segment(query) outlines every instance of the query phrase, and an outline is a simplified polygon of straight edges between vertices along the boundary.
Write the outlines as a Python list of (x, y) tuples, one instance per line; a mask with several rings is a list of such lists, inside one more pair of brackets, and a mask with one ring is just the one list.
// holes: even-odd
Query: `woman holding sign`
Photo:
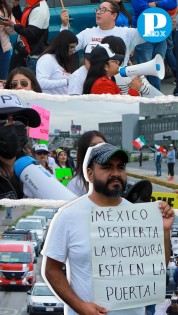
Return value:
[(68, 160), (67, 153), (62, 149), (60, 148), (56, 150), (56, 156), (55, 161), (57, 165), (57, 168), (55, 168), (56, 177), (62, 184), (66, 186), (69, 181), (72, 177), (73, 176), (72, 172), (72, 168)]

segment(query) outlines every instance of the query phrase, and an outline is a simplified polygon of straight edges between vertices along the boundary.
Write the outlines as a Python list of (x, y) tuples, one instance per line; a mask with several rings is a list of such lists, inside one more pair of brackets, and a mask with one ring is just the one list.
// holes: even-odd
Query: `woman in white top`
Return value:
[(75, 52), (75, 48), (78, 42), (77, 38), (71, 31), (67, 30), (63, 30), (51, 41), (48, 47), (37, 61), (36, 74), (37, 79), (44, 93), (55, 94), (68, 94), (68, 86), (69, 78), (71, 73), (76, 70), (75, 65), (75, 58), (74, 54)]

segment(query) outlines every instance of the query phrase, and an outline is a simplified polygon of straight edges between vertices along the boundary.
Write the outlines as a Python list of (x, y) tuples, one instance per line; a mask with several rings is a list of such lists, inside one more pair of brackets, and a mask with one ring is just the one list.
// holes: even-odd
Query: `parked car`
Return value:
[(6, 230), (2, 233), (2, 239), (12, 240), (23, 241), (31, 241), (32, 239), (31, 233), (30, 230), (18, 229), (12, 228), (10, 228)]
[(46, 284), (42, 282), (38, 282), (33, 285), (33, 286), (30, 291), (27, 292), (27, 300), (26, 298), (27, 304), (27, 311), (30, 315), (37, 314), (50, 314), (50, 313), (59, 315), (64, 313), (64, 306), (62, 302), (54, 295)]
[(44, 236), (46, 239), (47, 229), (47, 220), (45, 216), (41, 216), (31, 215), (32, 216), (27, 216), (26, 219), (32, 220), (37, 221), (35, 220), (40, 220), (42, 224), (44, 231)]
[(38, 262), (35, 256), (33, 245), (31, 242), (23, 241), (19, 241), (1, 240), (0, 243), (0, 286), (33, 286), (36, 277), (34, 263)]
[(35, 250), (36, 256), (37, 257), (39, 256), (41, 249), (41, 242), (36, 232), (37, 231), (31, 230), (32, 242)]
[(57, 209), (55, 208), (38, 208), (40, 209), (36, 209), (34, 213), (35, 216), (45, 216), (47, 221), (48, 226), (49, 225), (53, 217), (57, 211)]
[(33, 221), (35, 220), (25, 219), (21, 219), (17, 222), (16, 226), (17, 230), (18, 228), (22, 228), (36, 231), (37, 234), (40, 240), (42, 245), (43, 245), (45, 237), (45, 233), (41, 222), (42, 221), (38, 220)]

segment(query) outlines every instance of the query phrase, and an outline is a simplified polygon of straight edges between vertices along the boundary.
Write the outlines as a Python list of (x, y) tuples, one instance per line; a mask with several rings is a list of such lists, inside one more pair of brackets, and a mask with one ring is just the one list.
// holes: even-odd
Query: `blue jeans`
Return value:
[(172, 32), (169, 37), (167, 39), (167, 47), (166, 56), (167, 62), (172, 71), (175, 78), (176, 78), (176, 59), (174, 53), (174, 45), (172, 36)]
[(161, 176), (161, 163), (157, 162), (156, 164), (155, 162), (156, 168), (157, 176)]
[[(138, 63), (144, 63), (149, 61), (153, 59), (158, 54), (160, 54), (164, 60), (166, 54), (167, 44), (166, 40), (163, 41), (158, 43), (153, 43), (147, 42), (136, 46), (135, 51), (135, 55)], [(147, 78), (150, 83), (151, 84), (156, 88), (159, 90), (160, 90), (161, 85), (161, 81), (158, 77), (149, 75)]]
[(11, 55), (10, 56), (10, 51), (4, 52), (3, 51), (1, 45), (0, 46), (0, 79), (2, 80), (6, 80), (8, 74), (10, 61)]
[(29, 58), (27, 62), (27, 68), (30, 70), (36, 75), (36, 64), (38, 59), (36, 58)]

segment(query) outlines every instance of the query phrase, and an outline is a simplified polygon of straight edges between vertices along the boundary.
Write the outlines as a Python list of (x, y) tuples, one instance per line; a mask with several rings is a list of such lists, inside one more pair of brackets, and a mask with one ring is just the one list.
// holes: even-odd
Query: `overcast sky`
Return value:
[(50, 132), (52, 132), (56, 129), (61, 129), (62, 131), (66, 131), (70, 130), (71, 119), (75, 125), (82, 125), (82, 132), (93, 129), (98, 129), (98, 122), (111, 122), (120, 121), (122, 118), (122, 114), (135, 113), (139, 113), (139, 107), (138, 103), (130, 103), (128, 104), (119, 100), (114, 102), (110, 101), (100, 100), (83, 100), (75, 99), (64, 101), (56, 101), (37, 99), (39, 100), (33, 100), (33, 104), (41, 106), (49, 110), (50, 112)]

